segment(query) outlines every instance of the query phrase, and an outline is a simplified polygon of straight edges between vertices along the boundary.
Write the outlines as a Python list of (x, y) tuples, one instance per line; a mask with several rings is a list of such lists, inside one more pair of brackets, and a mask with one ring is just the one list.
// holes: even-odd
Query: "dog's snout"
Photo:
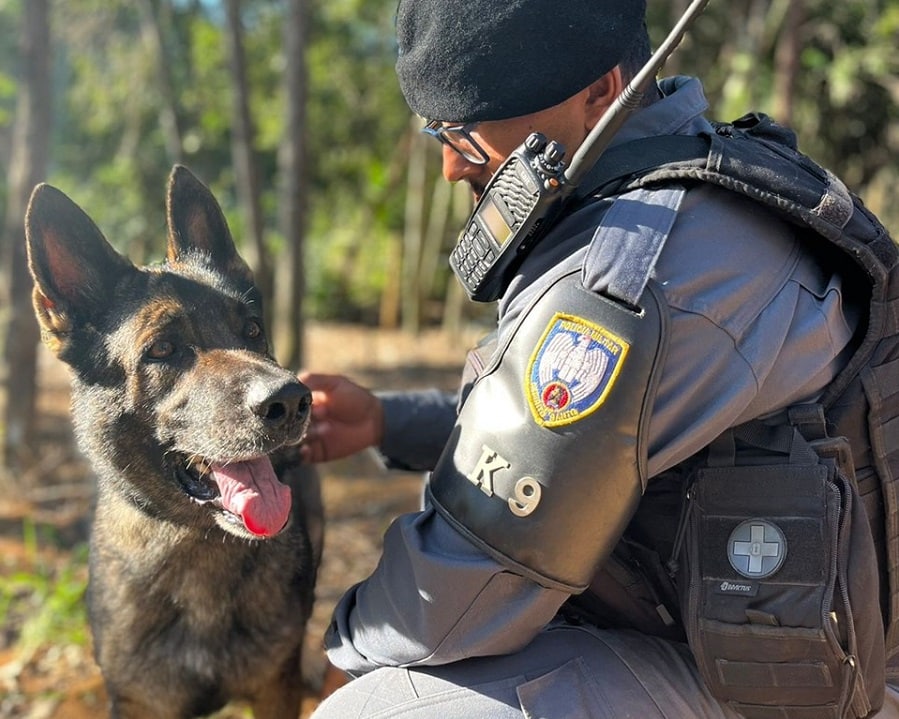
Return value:
[(311, 392), (306, 386), (298, 382), (291, 382), (283, 385), (260, 401), (254, 407), (254, 412), (267, 424), (274, 428), (278, 428), (298, 420), (302, 420), (309, 411), (311, 404)]

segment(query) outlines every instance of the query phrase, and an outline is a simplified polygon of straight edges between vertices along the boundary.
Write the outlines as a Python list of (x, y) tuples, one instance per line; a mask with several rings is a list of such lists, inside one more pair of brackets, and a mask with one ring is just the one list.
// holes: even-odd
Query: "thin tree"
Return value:
[(249, 235), (250, 245), (245, 252), (254, 272), (256, 283), (262, 293), (268, 326), (272, 326), (273, 284), (272, 262), (264, 239), (264, 224), (261, 205), (259, 175), (254, 152), (255, 128), (250, 109), (250, 97), (247, 67), (244, 45), (244, 29), (241, 17), (241, 0), (227, 0), (226, 5), (228, 30), (227, 35), (232, 83), (232, 117), (231, 140), (232, 157), (235, 170), (238, 199), (243, 209), (246, 229)]
[(418, 132), (420, 120), (413, 116), (410, 120), (411, 125), (409, 131), (413, 133), (408, 160), (402, 260), (402, 267), (400, 279), (401, 295), (401, 325), (404, 331), (417, 335), (421, 328), (422, 312), (421, 282), (420, 278), (428, 197), (426, 191), (428, 148), (424, 137)]
[(789, 0), (787, 12), (775, 50), (773, 105), (775, 118), (784, 125), (791, 126), (794, 120), (794, 101), (800, 67), (800, 60), (803, 47), (803, 33), (806, 16), (804, 0)]
[(8, 193), (2, 237), (2, 284), (9, 288), (7, 318), (2, 329), (5, 402), (2, 462), (6, 468), (17, 468), (29, 459), (28, 447), (32, 446), (36, 397), (38, 329), (31, 306), (31, 283), (27, 267), (23, 221), (28, 199), (34, 186), (46, 176), (51, 125), (50, 58), (50, 24), (48, 0), (30, 0), (23, 4), (23, 31), (20, 37), (21, 69), (11, 153), (8, 169)]
[(165, 34), (160, 16), (160, 11), (157, 0), (141, 0), (139, 4), (142, 37), (153, 59), (159, 94), (159, 120), (169, 162), (173, 164), (182, 162), (183, 156), (183, 135), (177, 110), (178, 104), (177, 95), (171, 69), (171, 61), (166, 50)]
[(283, 266), (285, 276), (279, 278), (278, 286), (284, 289), (278, 299), (279, 315), (283, 320), (279, 340), (282, 344), (279, 357), (285, 366), (297, 369), (302, 366), (304, 358), (304, 302), (306, 286), (304, 252), (308, 205), (308, 192), (306, 185), (308, 160), (306, 139), (308, 135), (306, 111), (308, 72), (305, 53), (308, 27), (307, 0), (287, 0), (283, 40), (285, 59), (284, 83), (285, 105), (284, 129), (279, 146), (279, 157), (281, 230), (285, 239), (287, 259)]

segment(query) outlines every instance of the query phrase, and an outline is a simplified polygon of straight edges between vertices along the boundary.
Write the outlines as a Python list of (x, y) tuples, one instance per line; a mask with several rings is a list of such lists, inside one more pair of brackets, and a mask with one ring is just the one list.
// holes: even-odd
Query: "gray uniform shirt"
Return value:
[[(651, 477), (695, 454), (726, 429), (749, 419), (772, 414), (796, 402), (813, 400), (844, 364), (861, 309), (843, 303), (840, 277), (803, 251), (790, 226), (750, 200), (719, 188), (703, 185), (688, 192), (653, 273), (670, 307), (670, 341), (650, 422), (648, 469)], [(382, 666), (440, 665), (468, 657), (509, 653), (526, 645), (552, 618), (569, 595), (540, 586), (507, 570), (455, 532), (432, 508), (398, 518), (386, 532), (382, 559), (371, 577), (350, 589), (338, 603), (326, 640), (330, 661), (353, 674)], [(533, 251), (499, 304), (498, 332), (501, 339), (545, 282), (558, 268), (583, 266), (588, 245), (604, 209), (601, 203), (584, 207), (563, 220)], [(432, 467), (456, 415), (453, 397), (439, 393), (420, 393), (406, 396), (385, 395), (386, 433), (382, 449), (399, 465), (414, 468)], [(696, 79), (672, 78), (661, 82), (665, 98), (635, 114), (622, 128), (616, 143), (662, 134), (695, 134), (710, 128), (703, 116), (708, 104)], [(587, 266), (585, 272), (600, 276), (605, 268)]]

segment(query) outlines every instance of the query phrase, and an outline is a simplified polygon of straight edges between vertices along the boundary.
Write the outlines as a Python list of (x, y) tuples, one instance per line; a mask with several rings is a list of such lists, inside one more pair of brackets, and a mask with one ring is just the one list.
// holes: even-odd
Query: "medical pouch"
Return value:
[[(877, 565), (871, 533), (857, 490), (833, 460), (822, 460), (795, 428), (785, 424), (770, 433), (788, 437), (784, 453), (759, 453), (756, 446), (749, 459), (742, 455), (739, 428), (711, 446), (709, 464), (697, 470), (686, 495), (677, 577), (684, 627), (701, 673), (712, 694), (748, 719), (857, 719), (868, 716), (882, 704), (884, 679), (883, 628), (877, 592)], [(731, 451), (721, 452), (722, 441)]]

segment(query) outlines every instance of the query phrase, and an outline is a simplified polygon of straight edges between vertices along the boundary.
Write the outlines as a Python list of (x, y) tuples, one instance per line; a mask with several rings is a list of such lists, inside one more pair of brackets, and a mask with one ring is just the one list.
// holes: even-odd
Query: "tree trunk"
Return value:
[[(395, 146), (388, 166), (386, 182), (381, 190), (361, 208), (364, 217), (359, 225), (363, 227), (374, 226), (377, 222), (377, 216), (383, 212), (385, 206), (404, 189), (403, 185), (408, 157), (410, 142), (418, 132), (417, 128), (409, 132), (405, 132)], [(400, 276), (402, 249), (391, 239), (388, 243), (384, 264), (388, 278), (380, 297), (378, 326), (387, 329), (394, 329), (398, 326), (400, 313), (399, 282), (392, 279)], [(337, 289), (337, 301), (342, 302), (348, 295), (354, 278), (368, 269), (360, 266), (363, 246), (363, 241), (357, 241), (348, 246), (343, 257), (340, 275), (343, 279), (343, 285)]]
[(302, 366), (304, 355), (304, 302), (306, 287), (304, 254), (307, 211), (306, 177), (307, 173), (307, 151), (306, 138), (308, 134), (306, 117), (307, 75), (305, 52), (307, 29), (307, 0), (288, 0), (283, 35), (286, 63), (284, 79), (285, 103), (285, 126), (279, 149), (279, 157), (281, 226), (286, 245), (287, 261), (282, 265), (285, 275), (279, 283), (283, 291), (278, 299), (278, 317), (283, 318), (283, 329), (278, 335), (283, 344), (279, 357), (284, 365), (296, 370)]
[(177, 99), (171, 72), (171, 61), (165, 45), (164, 34), (158, 11), (158, 3), (154, 0), (140, 0), (140, 10), (142, 35), (150, 50), (154, 61), (160, 99), (159, 108), (159, 119), (170, 164), (182, 162), (183, 151), (182, 134), (177, 111)]
[(265, 243), (258, 174), (254, 151), (255, 127), (251, 116), (246, 62), (243, 37), (244, 33), (240, 10), (240, 0), (227, 0), (228, 40), (233, 88), (231, 144), (238, 198), (244, 214), (246, 227), (249, 237), (249, 247), (244, 247), (244, 252), (254, 272), (256, 283), (262, 294), (267, 327), (272, 326), (274, 296), (272, 262)]
[(739, 13), (735, 10), (729, 14), (731, 37), (733, 41), (726, 44), (722, 60), (731, 69), (721, 91), (721, 104), (725, 109), (728, 119), (744, 112), (745, 108), (757, 105), (756, 97), (760, 91), (757, 85), (757, 64), (756, 59), (762, 55), (765, 40), (766, 16), (770, 6), (769, 0), (750, 0), (750, 2), (739, 5)]
[[(461, 284), (453, 275), (449, 279), (444, 308), (442, 323), (442, 328), (452, 336), (457, 338), (463, 329), (465, 312), (469, 305), (468, 298)], [(464, 227), (471, 213), (473, 199), (467, 184), (459, 182), (453, 185), (450, 212), (450, 223), (459, 230)]]
[(802, 51), (802, 29), (805, 19), (805, 0), (790, 0), (775, 53), (773, 112), (775, 118), (779, 123), (789, 126), (793, 124), (793, 108), (797, 77), (800, 70), (800, 55)]
[[(667, 27), (672, 28), (675, 26), (686, 10), (689, 4), (690, 0), (670, 0), (668, 13), (669, 19)], [(682, 58), (680, 52), (674, 52), (666, 61), (663, 70), (664, 76), (674, 76), (682, 73)], [(657, 43), (652, 44), (655, 50), (661, 42), (661, 38), (659, 38)]]
[(419, 332), (421, 324), (420, 274), (427, 195), (425, 189), (427, 174), (427, 147), (422, 136), (417, 131), (421, 121), (417, 117), (412, 117), (410, 131), (414, 133), (410, 145), (407, 180), (401, 278), (401, 326), (405, 331), (415, 334)]
[(6, 322), (2, 322), (4, 383), (6, 401), (3, 420), (2, 462), (6, 468), (15, 469), (27, 463), (33, 439), (36, 390), (38, 329), (31, 304), (31, 282), (27, 264), (23, 221), (28, 199), (34, 186), (46, 177), (51, 124), (49, 0), (30, 0), (23, 4), (23, 31), (21, 35), (21, 81), (19, 85), (12, 148), (8, 172), (8, 195), (2, 239), (3, 245), (2, 284), (9, 288)]
[(440, 264), (444, 242), (448, 234), (452, 204), (454, 185), (438, 177), (433, 187), (427, 226), (423, 239), (420, 263), (419, 293), (423, 303), (422, 316), (428, 321), (435, 318), (430, 315), (428, 301), (432, 298), (438, 274), (444, 269)]

